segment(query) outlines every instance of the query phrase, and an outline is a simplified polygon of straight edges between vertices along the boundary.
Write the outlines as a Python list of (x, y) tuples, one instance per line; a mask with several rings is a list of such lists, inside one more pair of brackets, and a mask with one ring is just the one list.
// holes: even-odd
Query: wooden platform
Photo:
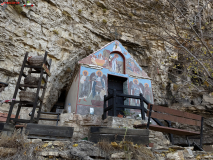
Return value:
[(105, 140), (111, 142), (119, 142), (123, 140), (126, 131), (126, 133), (125, 140), (133, 142), (135, 144), (141, 144), (145, 145), (149, 144), (149, 130), (143, 129), (127, 129), (127, 133), (125, 128), (119, 128), (101, 127), (90, 127), (89, 135), (88, 136), (88, 140), (92, 142), (97, 143), (103, 140)]
[(43, 125), (35, 124), (31, 123), (28, 123), (26, 129), (26, 133), (28, 134), (28, 138), (35, 138), (47, 140), (71, 140), (71, 139), (73, 135), (74, 127), (55, 126)]

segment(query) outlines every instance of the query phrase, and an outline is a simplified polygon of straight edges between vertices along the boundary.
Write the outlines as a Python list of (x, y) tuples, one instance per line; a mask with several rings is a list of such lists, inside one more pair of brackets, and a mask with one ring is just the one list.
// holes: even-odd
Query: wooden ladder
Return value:
[[(51, 58), (48, 63), (47, 59), (47, 55), (48, 53), (46, 50), (44, 57), (42, 66), (34, 66), (29, 64), (27, 60), (28, 60), (28, 52), (26, 52), (21, 69), (19, 76), (14, 93), (13, 98), (15, 100), (19, 89), (24, 91), (28, 88), (37, 88), (36, 92), (36, 96), (34, 102), (12, 100), (6, 123), (8, 124), (12, 121), (15, 124), (19, 122), (22, 123), (38, 123), (41, 112), (42, 105), (46, 89), (48, 80), (48, 74), (44, 68), (43, 66), (47, 66), (46, 67), (50, 72), (50, 68), (52, 60)], [(26, 77), (28, 76), (24, 73), (24, 69), (26, 68), (29, 68), (29, 70), (28, 74), (40, 74), (39, 81), (37, 85), (21, 84), (20, 85), (22, 77)], [(21, 109), (21, 107), (32, 107), (32, 112), (30, 120), (22, 119), (18, 119), (19, 114)], [(11, 115), (15, 104), (18, 104), (18, 109), (17, 109), (15, 118), (12, 118)], [(39, 108), (38, 113), (36, 118), (34, 118), (34, 113), (35, 115), (36, 108)], [(41, 97), (39, 97), (40, 88), (41, 89), (43, 89)], [(44, 81), (44, 85), (41, 85), (42, 80)], [(42, 76), (46, 74), (46, 76), (44, 77)]]

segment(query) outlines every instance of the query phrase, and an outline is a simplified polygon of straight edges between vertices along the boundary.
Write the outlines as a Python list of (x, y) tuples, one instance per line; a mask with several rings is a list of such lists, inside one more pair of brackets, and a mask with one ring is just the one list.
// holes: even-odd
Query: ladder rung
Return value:
[[(40, 71), (31, 71), (31, 73), (40, 73)], [(43, 74), (48, 74), (45, 72), (43, 72)]]
[(30, 65), (26, 65), (23, 67), (30, 68), (42, 69), (42, 66), (36, 66)]
[[(34, 88), (38, 88), (38, 85), (34, 85), (26, 84), (20, 84), (20, 87), (25, 87)], [(42, 88), (44, 88), (44, 86), (39, 87)]]
[(55, 119), (43, 118), (39, 118), (39, 120), (43, 120), (54, 121), (60, 121), (60, 119)]
[(56, 115), (60, 115), (61, 113), (48, 112), (39, 112), (42, 114), (47, 114)]
[(15, 101), (15, 103), (28, 104), (33, 104), (33, 102), (23, 101)]
[(9, 118), (11, 119), (9, 120), (13, 120), (15, 122), (28, 123), (30, 123), (30, 120), (22, 119)]
[[(15, 105), (16, 103), (20, 103), (18, 104), (22, 107), (33, 107), (34, 102), (33, 104), (33, 102), (21, 101), (15, 101)], [(35, 108), (40, 108), (40, 106), (38, 106)]]

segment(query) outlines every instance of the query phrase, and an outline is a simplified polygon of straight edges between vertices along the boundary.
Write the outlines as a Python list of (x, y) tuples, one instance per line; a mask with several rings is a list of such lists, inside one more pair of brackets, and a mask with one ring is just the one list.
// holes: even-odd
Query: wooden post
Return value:
[(151, 115), (153, 105), (152, 104), (148, 104), (150, 105), (149, 114), (147, 125), (147, 128), (145, 129), (149, 129), (149, 127)]
[(114, 89), (113, 96), (113, 116), (117, 116), (116, 113), (116, 89)]
[(140, 93), (140, 102), (141, 112), (142, 120), (145, 120), (145, 116), (144, 107), (143, 98), (144, 100), (143, 95), (144, 94)]
[(106, 119), (106, 111), (105, 113), (106, 105), (106, 95), (104, 95), (104, 103), (103, 110), (103, 114), (102, 118), (103, 120)]
[(57, 118), (56, 126), (58, 126), (58, 124), (60, 113), (58, 113)]
[[(49, 77), (47, 73), (45, 78), (46, 82), (44, 85), (43, 92), (41, 97), (42, 103), (40, 103), (39, 110), (37, 116), (37, 122), (39, 122), (40, 114), (43, 102), (44, 96), (45, 96), (45, 92), (47, 87), (48, 77)], [(48, 66), (49, 72), (50, 70), (52, 59), (49, 59), (49, 63), (48, 61), (49, 65)], [(48, 54), (47, 50), (45, 53), (46, 54)], [(47, 63), (47, 60), (46, 61)]]
[(15, 120), (17, 120), (21, 109), (21, 105), (19, 103), (18, 107), (15, 118)]
[(203, 118), (204, 120), (203, 116), (201, 119), (201, 123), (200, 136), (200, 147), (202, 148), (203, 134)]

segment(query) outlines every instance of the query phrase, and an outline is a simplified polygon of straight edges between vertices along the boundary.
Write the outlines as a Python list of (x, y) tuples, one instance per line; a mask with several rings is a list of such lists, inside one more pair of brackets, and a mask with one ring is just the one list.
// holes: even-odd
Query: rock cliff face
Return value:
[[(213, 127), (212, 123), (213, 95), (207, 92), (199, 93), (193, 93), (193, 98), (189, 98), (176, 99), (177, 96), (183, 95), (187, 95), (188, 90), (183, 87), (181, 93), (174, 84), (168, 79), (171, 78), (168, 73), (169, 69), (173, 64), (165, 60), (165, 54), (170, 50), (164, 50), (163, 43), (159, 39), (155, 39), (147, 34), (138, 30), (132, 30), (131, 28), (134, 17), (130, 11), (125, 13), (122, 9), (122, 7), (128, 8), (131, 4), (125, 4), (121, 7), (112, 0), (105, 1), (83, 0), (79, 1), (45, 0), (34, 1), (35, 6), (31, 8), (27, 8), (10, 5), (0, 7), (0, 81), (9, 83), (9, 86), (4, 91), (0, 93), (0, 99), (11, 99), (13, 95), (18, 76), (24, 56), (27, 51), (32, 55), (43, 55), (45, 51), (48, 51), (48, 57), (52, 59), (51, 73), (52, 75), (49, 79), (44, 101), (43, 110), (49, 111), (57, 100), (63, 88), (68, 89), (72, 80), (78, 61), (100, 48), (111, 41), (117, 39), (121, 42), (153, 80), (153, 89), (155, 104), (168, 106), (172, 108), (176, 108), (200, 114), (206, 118), (204, 124), (205, 124), (204, 131), (209, 143), (213, 143), (212, 135)], [(3, 104), (0, 109), (0, 112), (8, 112), (9, 108), (8, 104)], [(163, 65), (156, 67), (153, 63), (154, 59)], [(172, 77), (180, 84), (183, 82), (176, 77)], [(121, 26), (113, 29), (112, 25)], [(140, 21), (133, 25), (140, 25)], [(25, 110), (22, 113), (29, 112)], [(146, 25), (141, 27), (147, 27)]]

